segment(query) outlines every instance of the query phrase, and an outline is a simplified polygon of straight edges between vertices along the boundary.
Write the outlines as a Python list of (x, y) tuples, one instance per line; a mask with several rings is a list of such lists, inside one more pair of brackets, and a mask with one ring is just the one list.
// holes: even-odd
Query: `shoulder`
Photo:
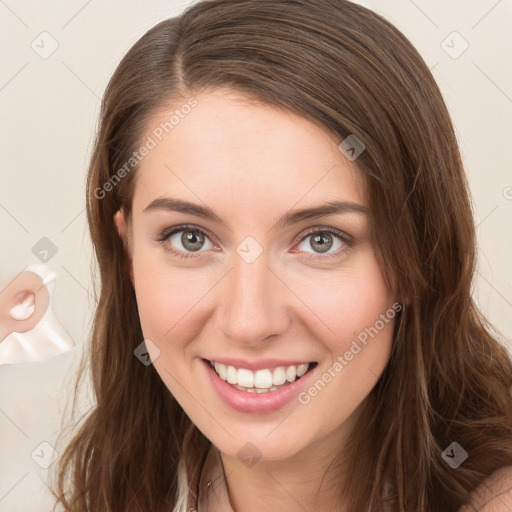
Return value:
[(497, 470), (485, 480), (472, 492), (470, 504), (462, 506), (457, 512), (512, 512), (512, 466), (506, 466)]

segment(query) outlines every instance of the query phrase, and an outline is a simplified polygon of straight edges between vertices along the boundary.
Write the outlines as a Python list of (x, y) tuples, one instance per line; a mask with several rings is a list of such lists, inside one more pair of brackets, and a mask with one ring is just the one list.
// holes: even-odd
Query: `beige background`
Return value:
[[(112, 71), (128, 48), (154, 24), (181, 11), (188, 3), (180, 1), (88, 0), (48, 1), (0, 0), (0, 38), (2, 61), (0, 69), (0, 222), (1, 246), (0, 289), (25, 266), (38, 261), (31, 249), (43, 236), (51, 239), (58, 252), (46, 263), (59, 274), (53, 308), (77, 344), (77, 349), (47, 362), (0, 367), (0, 512), (38, 512), (51, 510), (52, 501), (43, 485), (48, 473), (30, 455), (35, 451), (50, 458), (55, 441), (74, 381), (81, 348), (88, 337), (93, 309), (91, 251), (85, 216), (85, 175), (102, 94)], [(512, 2), (508, 0), (385, 0), (360, 2), (385, 16), (410, 38), (434, 73), (447, 102), (455, 124), (473, 195), (479, 242), (479, 267), (475, 295), (482, 309), (508, 339), (512, 341), (512, 174), (510, 170), (512, 130), (512, 71), (510, 51), (512, 47)], [(85, 391), (79, 414), (86, 411), (92, 397)], [(31, 45), (44, 52), (59, 44), (53, 54), (40, 56)]]

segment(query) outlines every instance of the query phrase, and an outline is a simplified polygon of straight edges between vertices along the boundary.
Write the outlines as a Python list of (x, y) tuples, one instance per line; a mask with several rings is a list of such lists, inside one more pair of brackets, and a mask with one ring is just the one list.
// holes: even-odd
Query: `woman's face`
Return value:
[[(302, 117), (251, 101), (227, 89), (198, 95), (192, 108), (176, 105), (153, 117), (143, 138), (149, 149), (141, 160), (133, 199), (132, 216), (127, 226), (120, 211), (114, 218), (122, 236), (127, 231), (132, 261), (132, 274), (142, 329), (157, 373), (194, 423), (225, 455), (262, 457), (275, 460), (289, 458), (303, 450), (328, 452), (349, 433), (360, 407), (382, 373), (390, 354), (396, 304), (378, 265), (369, 235), (369, 220), (363, 194), (363, 177), (327, 132)], [(164, 125), (178, 109), (174, 124)], [(219, 363), (215, 372), (209, 361)]]

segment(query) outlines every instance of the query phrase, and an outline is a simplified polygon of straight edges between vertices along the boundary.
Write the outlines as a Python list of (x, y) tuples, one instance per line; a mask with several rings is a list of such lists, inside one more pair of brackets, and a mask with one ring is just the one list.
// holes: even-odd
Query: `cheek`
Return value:
[[(339, 351), (345, 351), (344, 347), (354, 338), (376, 323), (392, 306), (392, 296), (374, 257), (372, 252), (368, 251), (351, 268), (345, 268), (339, 272), (322, 275), (316, 275), (314, 280), (305, 281), (302, 277), (296, 284), (295, 290), (300, 290), (298, 294), (306, 298), (305, 302), (320, 326), (322, 333), (329, 333), (326, 338), (325, 334), (321, 338), (333, 340), (330, 344), (339, 346)], [(381, 326), (379, 330), (386, 330)]]
[[(158, 345), (173, 339), (180, 344), (185, 343), (187, 339), (192, 339), (196, 331), (200, 328), (202, 320), (198, 315), (204, 316), (208, 290), (212, 288), (207, 278), (202, 278), (198, 269), (186, 269), (174, 268), (154, 251), (145, 254), (141, 251), (139, 255), (135, 254), (133, 260), (136, 297), (141, 326), (145, 337), (155, 341)], [(197, 307), (200, 302), (202, 307)]]
[[(335, 326), (338, 336), (328, 343), (324, 337), (324, 344), (330, 353), (324, 364), (323, 372), (318, 375), (316, 381), (299, 396), (300, 403), (306, 405), (312, 423), (316, 422), (314, 418), (322, 417), (326, 418), (320, 429), (327, 431), (345, 422), (365, 399), (377, 383), (389, 360), (392, 348), (396, 312), (391, 305), (384, 304), (381, 300), (375, 300), (369, 305), (367, 301), (349, 303), (345, 306), (352, 311), (352, 316), (347, 314), (343, 323), (339, 322)], [(325, 410), (331, 411), (327, 419)]]

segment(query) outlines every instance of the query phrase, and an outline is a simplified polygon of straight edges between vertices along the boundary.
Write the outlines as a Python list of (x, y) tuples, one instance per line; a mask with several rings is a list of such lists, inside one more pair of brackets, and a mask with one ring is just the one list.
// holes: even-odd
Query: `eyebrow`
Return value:
[[(293, 210), (288, 212), (275, 222), (275, 227), (281, 228), (298, 223), (302, 221), (335, 214), (351, 213), (368, 214), (370, 210), (365, 206), (358, 203), (347, 201), (332, 201), (327, 203), (309, 208)], [(157, 210), (161, 210), (185, 213), (200, 217), (222, 225), (227, 225), (226, 220), (217, 214), (207, 206), (203, 206), (176, 198), (158, 197), (142, 210), (146, 213)]]

